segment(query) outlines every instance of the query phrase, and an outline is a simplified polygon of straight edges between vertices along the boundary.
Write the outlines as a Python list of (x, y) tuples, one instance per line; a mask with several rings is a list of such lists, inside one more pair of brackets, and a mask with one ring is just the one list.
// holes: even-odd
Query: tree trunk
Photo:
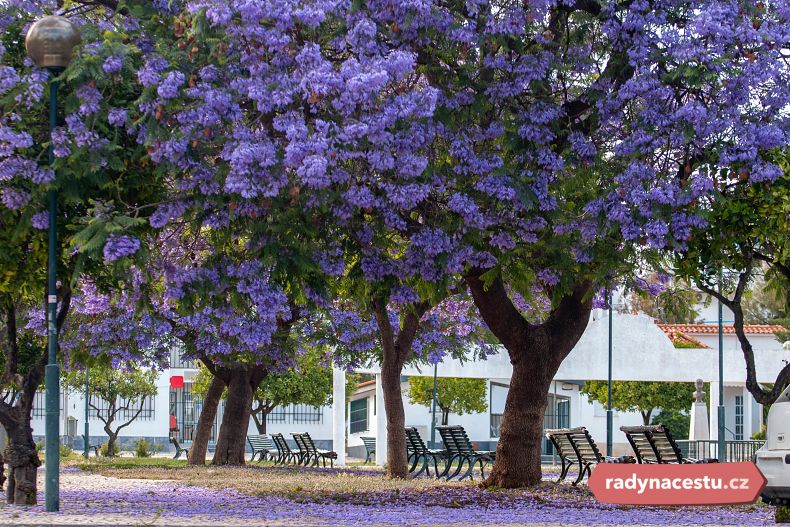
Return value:
[(107, 457), (114, 457), (116, 454), (116, 444), (118, 435), (117, 432), (113, 432), (108, 423), (104, 428), (104, 432), (108, 434), (108, 442)]
[(3, 457), (2, 452), (0, 452), (0, 490), (2, 490), (4, 486), (4, 484), (6, 480), (4, 470), (4, 465), (5, 461)]
[(485, 486), (496, 486), (506, 488), (534, 485), (541, 481), (541, 453), (543, 437), (544, 416), (548, 400), (548, 394), (555, 369), (547, 368), (542, 364), (529, 360), (523, 355), (513, 363), (513, 372), (501, 423), (500, 436), (496, 452), (496, 461), (492, 472), (485, 482)]
[(192, 465), (204, 465), (209, 441), (215, 420), (220, 400), (225, 387), (225, 383), (221, 378), (214, 376), (204, 399), (202, 409), (198, 419), (198, 423), (195, 431), (193, 435), (192, 441), (187, 458), (187, 464)]
[(11, 426), (5, 426), (8, 437), (7, 455), (6, 462), (9, 467), (7, 494), (7, 500), (8, 504), (25, 505), (35, 505), (37, 501), (36, 493), (37, 485), (36, 479), (38, 467), (42, 464), (37, 454), (30, 424), (29, 412), (21, 412), (24, 416)]
[(564, 297), (542, 324), (532, 324), (526, 321), (510, 300), (501, 278), (497, 278), (487, 289), (477, 274), (465, 277), (481, 315), (493, 333), (506, 348), (513, 366), (513, 371), (502, 420), (494, 467), (482, 485), (509, 488), (537, 485), (541, 480), (541, 450), (545, 409), (552, 380), (562, 362), (578, 341), (587, 325), (591, 309), (591, 299), (587, 297), (589, 283), (577, 284), (572, 293)]
[(393, 355), (385, 353), (382, 363), (381, 378), (387, 424), (387, 473), (390, 478), (406, 478), (408, 474), (408, 465), (405, 434), (405, 413), (403, 405), (402, 393), (400, 375), (401, 377), (402, 364)]
[(225, 380), (228, 389), (224, 415), (219, 433), (214, 457), (212, 461), (213, 465), (245, 465), (246, 439), (252, 407), (253, 394), (266, 373), (261, 367), (246, 367), (229, 370), (225, 376)]
[(262, 435), (266, 434), (267, 430), (267, 418), (276, 406), (263, 403), (259, 400), (257, 408), (251, 414), (259, 434)]

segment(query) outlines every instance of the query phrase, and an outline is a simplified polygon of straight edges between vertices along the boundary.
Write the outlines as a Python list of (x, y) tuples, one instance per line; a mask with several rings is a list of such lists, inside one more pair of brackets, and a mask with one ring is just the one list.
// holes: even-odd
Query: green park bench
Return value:
[(272, 434), (272, 439), (278, 452), (277, 458), (274, 460), (276, 464), (281, 464), (296, 463), (299, 459), (299, 454), (291, 449), (282, 433), (278, 433), (276, 434)]
[(563, 481), (567, 475), (570, 467), (578, 464), (579, 472), (577, 479), (573, 482), (574, 486), (581, 482), (585, 475), (589, 476), (593, 465), (606, 462), (613, 463), (633, 463), (637, 461), (631, 456), (625, 456), (617, 458), (604, 456), (598, 448), (595, 442), (585, 427), (578, 427), (574, 428), (554, 429), (545, 429), (545, 435), (552, 443), (560, 459), (562, 468), (560, 476), (557, 482)]
[(252, 453), (250, 461), (254, 461), (257, 455), (259, 457), (259, 461), (263, 461), (267, 459), (274, 459), (276, 456), (277, 449), (271, 438), (267, 435), (248, 435), (247, 439), (252, 451)]
[(359, 438), (363, 441), (364, 446), (366, 450), (366, 457), (364, 463), (365, 465), (371, 460), (371, 456), (376, 452), (376, 438), (372, 437), (363, 437)]
[(171, 441), (175, 447), (176, 451), (175, 455), (174, 455), (173, 459), (179, 459), (182, 453), (187, 457), (189, 452), (189, 447), (183, 448), (177, 439), (174, 435), (172, 438), (171, 436)]
[(299, 434), (292, 434), (302, 452), (303, 465), (318, 466), (320, 461), (326, 468), (326, 461), (330, 460), (330, 467), (333, 467), (334, 460), (338, 457), (336, 452), (326, 450), (318, 449), (315, 444), (309, 433), (303, 433)]
[[(408, 461), (410, 465), (409, 472), (412, 477), (416, 477), (425, 471), (430, 477), (430, 472), (429, 461), (433, 464), (435, 473), (438, 478), (438, 461), (445, 458), (446, 451), (442, 450), (433, 450), (428, 448), (425, 444), (416, 427), (406, 427), (405, 431)], [(418, 466), (420, 468), (415, 473)]]
[(620, 428), (626, 435), (639, 463), (652, 464), (677, 464), (700, 463), (714, 463), (719, 461), (714, 458), (697, 459), (693, 458), (684, 458), (680, 449), (666, 426), (660, 424), (648, 426), (624, 426)]
[[(482, 478), (484, 476), (484, 467), (495, 460), (495, 451), (475, 451), (463, 427), (458, 425), (452, 426), (440, 426), (436, 427), (440, 434), (447, 452), (445, 470), (436, 477), (445, 477), (448, 481), (456, 477), (460, 480), (467, 478), (473, 479), (474, 467), (479, 464)], [(462, 473), (463, 465), (467, 465), (466, 471)], [(453, 463), (457, 463), (457, 467), (452, 471)]]

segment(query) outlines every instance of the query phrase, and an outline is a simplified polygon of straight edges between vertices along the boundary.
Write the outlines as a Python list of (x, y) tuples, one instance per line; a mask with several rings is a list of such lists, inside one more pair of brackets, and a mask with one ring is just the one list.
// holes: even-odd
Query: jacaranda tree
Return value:
[[(129, 53), (123, 42), (128, 26), (121, 20), (116, 26), (102, 18), (74, 15), (86, 44), (77, 51), (70, 68), (60, 75), (59, 115), (64, 119), (51, 136), (47, 127), (49, 72), (34, 67), (26, 55), (23, 41), (28, 27), (36, 18), (57, 8), (46, 2), (4, 2), (0, 8), (0, 198), (0, 237), (4, 243), (0, 263), (3, 332), (0, 422), (9, 435), (8, 462), (10, 470), (7, 501), (18, 504), (36, 503), (36, 469), (40, 464), (33, 441), (30, 420), (34, 396), (41, 383), (47, 358), (45, 344), (27, 324), (44, 316), (48, 217), (46, 210), (48, 189), (59, 190), (57, 225), (60, 244), (58, 268), (58, 329), (62, 331), (81, 277), (88, 275), (104, 288), (114, 285), (117, 273), (125, 273), (128, 266), (127, 257), (145, 254), (138, 237), (150, 228), (147, 218), (153, 209), (147, 206), (160, 200), (160, 181), (148, 162), (140, 129), (127, 114), (140, 94), (139, 86), (121, 80), (141, 66), (141, 52)], [(47, 146), (54, 145), (54, 170), (47, 165)]]
[[(158, 200), (147, 227), (188, 226), (187, 234), (210, 240), (211, 255), (202, 248), (191, 263), (182, 262), (169, 276), (169, 300), (183, 320), (217, 328), (219, 351), (261, 337), (253, 353), (234, 348), (231, 363), (262, 364), (282, 355), (267, 348), (278, 323), (291, 323), (293, 306), (346, 306), (377, 325), (387, 403), (390, 475), (405, 475), (399, 372), (411, 355), (424, 317), (443, 300), (467, 285), (483, 320), (508, 352), (514, 368), (494, 468), (485, 484), (509, 487), (539, 483), (543, 415), (551, 379), (586, 327), (594, 299), (620, 279), (629, 279), (638, 260), (657, 250), (685, 251), (693, 228), (705, 225), (701, 209), (715, 206), (714, 185), (733, 171), (756, 183), (771, 183), (782, 171), (762, 153), (787, 144), (788, 70), (785, 57), (790, 11), (783, 1), (749, 2), (737, 0), (508, 1), (317, 0), (238, 3), (220, 0), (118, 4), (105, 0), (87, 6), (111, 15), (114, 32), (85, 40), (111, 71), (126, 73), (124, 86), (136, 96), (121, 104), (81, 83), (76, 116), (56, 139), (66, 160), (105, 137), (92, 117), (96, 108), (144, 148), (118, 152), (168, 184), (168, 197)], [(147, 241), (131, 237), (122, 224), (113, 237), (95, 238), (113, 258), (136, 253)], [(252, 389), (239, 391), (238, 410), (248, 409)], [(226, 317), (237, 306), (252, 325)], [(530, 309), (540, 297), (550, 299), (544, 310)], [(108, 73), (96, 85), (119, 81)], [(72, 75), (89, 75), (74, 65)], [(125, 205), (151, 202), (123, 199)]]

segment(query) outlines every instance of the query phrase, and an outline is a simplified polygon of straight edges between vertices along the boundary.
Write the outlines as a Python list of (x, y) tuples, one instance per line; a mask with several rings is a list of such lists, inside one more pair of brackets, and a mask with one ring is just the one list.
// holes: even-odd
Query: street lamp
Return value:
[[(59, 369), (57, 359), (57, 325), (56, 318), (57, 296), (57, 191), (53, 188), (48, 192), (49, 210), (48, 275), (47, 298), (48, 356), (45, 379), (46, 395), (45, 501), (47, 512), (59, 511)], [(57, 93), (58, 85), (56, 76), (66, 68), (71, 61), (73, 48), (81, 42), (79, 31), (75, 25), (63, 16), (46, 16), (32, 25), (27, 34), (25, 42), (27, 52), (37, 66), (48, 69), (50, 73), (50, 97), (49, 120), (50, 133), (57, 125)], [(54, 163), (53, 145), (50, 140), (49, 155), (50, 166)]]
[(612, 311), (613, 296), (612, 292), (608, 290), (608, 362), (607, 405), (606, 419), (607, 429), (607, 443), (606, 441), (607, 456), (611, 457), (613, 450), (613, 409), (612, 400), (613, 396), (612, 389), (613, 350), (613, 342), (612, 338), (613, 324), (613, 309)]
[[(718, 374), (719, 382), (717, 416), (717, 443), (718, 459), (721, 463), (726, 461), (726, 442), (725, 433), (726, 429), (725, 422), (724, 389), (724, 354), (723, 350), (724, 346), (723, 341), (723, 304), (719, 298), (718, 305), (718, 349), (719, 357)], [(721, 282), (721, 274), (719, 280), (719, 293), (722, 289)]]

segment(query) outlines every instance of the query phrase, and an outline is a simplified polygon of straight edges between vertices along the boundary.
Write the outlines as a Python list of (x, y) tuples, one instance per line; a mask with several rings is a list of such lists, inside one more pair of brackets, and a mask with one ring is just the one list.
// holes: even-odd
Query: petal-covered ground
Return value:
[[(518, 524), (591, 525), (774, 525), (772, 509), (761, 505), (736, 507), (689, 507), (667, 508), (610, 506), (597, 503), (586, 489), (548, 483), (528, 491), (487, 491), (470, 484), (438, 484), (428, 479), (402, 487), (389, 488), (381, 472), (368, 470), (335, 470), (318, 472), (314, 469), (252, 467), (244, 469), (203, 469), (216, 483), (205, 486), (179, 480), (179, 470), (169, 470), (174, 479), (140, 478), (131, 473), (124, 477), (109, 477), (74, 468), (64, 468), (61, 477), (61, 513), (45, 513), (41, 505), (28, 508), (0, 505), (0, 525), (171, 525), (175, 526), (238, 525), (249, 527), (267, 525), (442, 525)], [(272, 482), (287, 474), (282, 492), (273, 492), (270, 486), (253, 493), (225, 488), (242, 478)], [(337, 478), (337, 492), (311, 491), (309, 480), (323, 478)], [(358, 482), (369, 483), (369, 491), (359, 491)], [(306, 484), (293, 486), (293, 478), (303, 479)]]

